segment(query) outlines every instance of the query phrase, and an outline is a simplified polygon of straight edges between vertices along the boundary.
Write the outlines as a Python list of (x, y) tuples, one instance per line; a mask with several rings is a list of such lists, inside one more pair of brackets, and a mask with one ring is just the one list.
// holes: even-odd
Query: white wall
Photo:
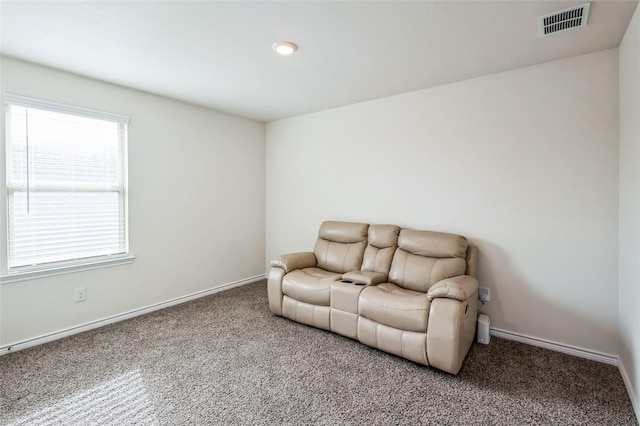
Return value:
[[(195, 293), (264, 274), (265, 241), (264, 220), (264, 123), (237, 117), (10, 59), (2, 58), (2, 91), (130, 116), (129, 155), (130, 248), (136, 259), (133, 264), (2, 285), (0, 302), (0, 346), (4, 347), (33, 338)], [(88, 301), (74, 304), (73, 288), (87, 286)]]
[(637, 8), (619, 49), (620, 63), (620, 216), (619, 308), (619, 327), (621, 340), (620, 351), (621, 368), (634, 402), (636, 412), (640, 414), (640, 400), (638, 400), (638, 390), (640, 386), (640, 305), (640, 9)]
[(492, 299), (486, 309), (495, 328), (607, 354), (617, 354), (618, 298), (617, 270), (618, 256), (618, 61), (615, 49), (402, 95), (268, 123), (266, 155), (266, 205), (267, 259), (279, 253), (312, 249), (321, 220), (350, 220), (377, 223), (394, 223), (402, 226), (463, 234), (480, 247), (479, 282), (490, 289)]

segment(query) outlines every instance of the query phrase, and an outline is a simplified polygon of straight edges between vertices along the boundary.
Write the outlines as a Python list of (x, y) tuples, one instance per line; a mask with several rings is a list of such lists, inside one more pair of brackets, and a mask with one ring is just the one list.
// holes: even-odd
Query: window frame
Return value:
[[(2, 141), (0, 152), (0, 163), (6, 171), (0, 174), (0, 185), (2, 192), (0, 199), (0, 225), (2, 229), (0, 245), (3, 254), (0, 258), (0, 284), (33, 279), (42, 277), (69, 273), (124, 264), (133, 262), (135, 258), (130, 251), (129, 229), (128, 176), (128, 133), (129, 117), (122, 115), (32, 98), (8, 93), (4, 93), (2, 101), (2, 120), (0, 127)], [(56, 261), (34, 265), (9, 267), (9, 194), (11, 190), (8, 179), (9, 167), (6, 121), (8, 106), (14, 106), (38, 109), (119, 123), (124, 126), (120, 147), (119, 160), (121, 164), (122, 174), (120, 178), (122, 189), (120, 197), (124, 207), (120, 220), (124, 221), (124, 240), (122, 253)]]

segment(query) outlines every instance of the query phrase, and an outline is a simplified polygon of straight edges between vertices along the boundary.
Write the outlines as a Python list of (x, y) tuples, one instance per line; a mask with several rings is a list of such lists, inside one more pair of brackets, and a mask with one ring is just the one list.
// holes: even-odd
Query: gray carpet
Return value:
[(271, 315), (268, 309), (265, 282), (261, 281), (157, 312), (19, 352), (0, 357), (0, 425), (95, 425), (333, 424), (522, 425), (637, 425), (621, 376), (615, 367), (493, 337), (489, 346), (474, 344), (458, 377), (425, 367), (365, 346), (356, 341)]

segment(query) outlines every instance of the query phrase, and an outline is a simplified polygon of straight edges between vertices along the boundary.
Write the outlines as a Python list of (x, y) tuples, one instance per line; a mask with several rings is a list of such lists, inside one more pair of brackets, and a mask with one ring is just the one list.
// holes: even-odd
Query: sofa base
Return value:
[(364, 317), (360, 317), (358, 321), (357, 331), (358, 340), (362, 343), (424, 365), (429, 365), (427, 358), (426, 346), (427, 338), (427, 333), (412, 332), (401, 330), (381, 324)]
[(427, 355), (431, 365), (444, 371), (454, 374), (458, 373), (475, 336), (477, 313), (477, 291), (468, 299), (462, 302), (457, 300), (442, 298), (436, 299), (431, 303), (429, 327), (427, 334)]
[(272, 267), (269, 272), (268, 277), (268, 283), (267, 283), (269, 307), (272, 312), (277, 315), (282, 316), (282, 299), (283, 301), (282, 284), (283, 278), (286, 273), (284, 269), (280, 268)]
[(356, 314), (335, 309), (331, 309), (330, 323), (331, 327), (331, 331), (353, 339), (357, 339), (357, 325), (359, 316)]
[(298, 301), (285, 295), (283, 296), (282, 309), (282, 316), (301, 323), (330, 331), (330, 307), (314, 305)]
[(358, 307), (358, 302), (360, 294), (365, 286), (345, 281), (336, 282), (331, 285), (331, 312), (330, 319), (331, 331), (353, 339), (357, 339)]

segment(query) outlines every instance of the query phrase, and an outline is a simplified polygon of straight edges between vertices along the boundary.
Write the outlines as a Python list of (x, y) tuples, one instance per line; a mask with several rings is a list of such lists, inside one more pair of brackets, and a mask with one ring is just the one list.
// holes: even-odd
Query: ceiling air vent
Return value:
[(538, 23), (539, 35), (540, 37), (586, 25), (587, 23), (590, 6), (590, 2), (585, 4), (573, 7), (546, 15), (538, 18)]

